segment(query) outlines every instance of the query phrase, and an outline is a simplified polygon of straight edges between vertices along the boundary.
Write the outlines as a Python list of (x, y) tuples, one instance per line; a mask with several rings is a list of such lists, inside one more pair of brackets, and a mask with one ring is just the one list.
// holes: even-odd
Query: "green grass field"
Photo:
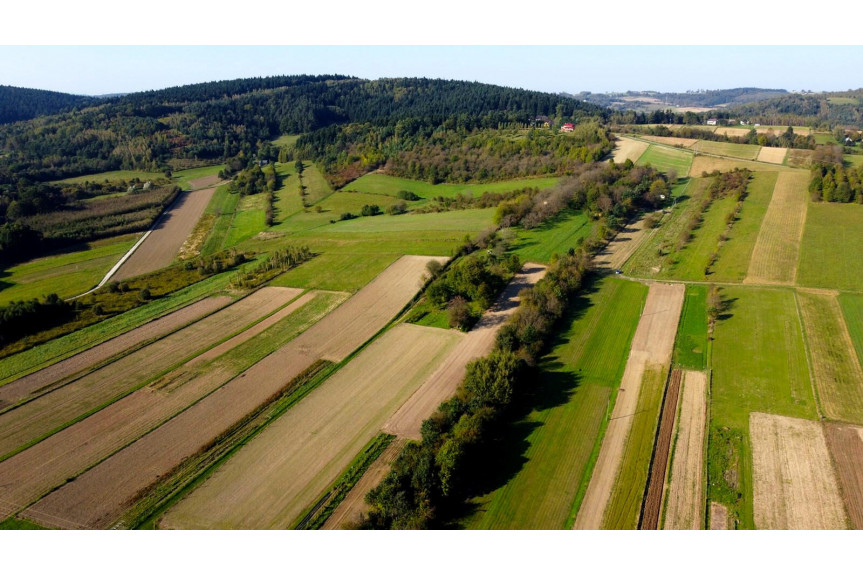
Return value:
[(736, 282), (745, 279), (754, 247), (765, 214), (767, 210), (778, 175), (778, 172), (756, 172), (747, 187), (747, 195), (737, 219), (728, 235), (728, 238), (719, 251), (719, 258), (712, 268), (711, 280)]
[(264, 193), (242, 197), (239, 201), (226, 237), (223, 243), (224, 248), (231, 247), (258, 234), (266, 229), (266, 213), (267, 199)]
[(719, 247), (720, 236), (727, 230), (727, 217), (735, 210), (736, 203), (732, 197), (715, 199), (703, 215), (703, 220), (700, 226), (692, 232), (692, 237), (685, 247), (669, 258), (670, 267), (663, 271), (666, 277), (677, 279), (702, 281), (707, 278), (705, 271), (710, 262), (711, 256), (716, 253)]
[(507, 450), (501, 456), (502, 475), (496, 479), (486, 494), (474, 500), (475, 512), (465, 522), (465, 527), (477, 529), (558, 529), (570, 526), (587, 485), (614, 397), (625, 367), (630, 345), (647, 293), (647, 287), (641, 283), (623, 281), (608, 277), (589, 286), (573, 304), (563, 329), (549, 354), (542, 360), (540, 376), (534, 383), (531, 411), (511, 426), (501, 444)]
[(702, 371), (707, 368), (707, 332), (708, 328), (707, 313), (707, 286), (695, 284), (686, 285), (685, 298), (677, 333), (673, 355), (673, 362), (676, 366), (686, 369)]
[(821, 145), (833, 145), (837, 144), (837, 143), (834, 137), (831, 133), (818, 132), (813, 135), (815, 140), (816, 144)]
[(303, 207), (299, 187), (299, 180), (293, 163), (286, 163), (282, 164), (276, 164), (276, 170), (281, 179), (281, 186), (274, 192), (275, 196), (274, 203), (274, 228), (285, 221), (293, 215), (303, 211)]
[(466, 233), (472, 233), (481, 231), (492, 226), (495, 207), (477, 210), (462, 210), (447, 212), (420, 214), (408, 214), (397, 216), (384, 215), (372, 217), (366, 217), (332, 224), (326, 229), (327, 233), (339, 234), (344, 233), (370, 233), (393, 232), (426, 231), (462, 231)]
[(291, 146), (295, 145), (296, 141), (299, 139), (300, 135), (283, 135), (276, 139), (271, 142), (274, 145), (278, 147), (287, 146)]
[(848, 165), (857, 166), (863, 165), (863, 154), (859, 155), (845, 154), (843, 157), (844, 160)]
[(710, 440), (708, 450), (708, 499), (728, 505), (730, 515), (739, 521), (741, 527), (753, 529), (751, 459), (749, 432), (749, 413), (757, 411), (813, 420), (817, 416), (804, 343), (794, 293), (791, 289), (768, 289), (741, 287), (721, 288), (721, 294), (728, 307), (716, 324), (712, 349), (712, 367)]
[(183, 189), (190, 189), (189, 182), (192, 180), (218, 174), (222, 170), (225, 168), (224, 163), (212, 166), (208, 166), (179, 171), (173, 173), (173, 178), (177, 180), (177, 184)]
[(380, 254), (354, 253), (324, 253), (277, 277), (270, 285), (316, 289), (355, 292), (364, 286), (398, 258), (399, 254), (388, 253)]
[(67, 184), (72, 184), (88, 182), (101, 183), (107, 181), (120, 180), (124, 180), (128, 181), (137, 178), (143, 181), (165, 178), (164, 173), (127, 170), (119, 170), (68, 178), (55, 181), (50, 183)]
[(5, 305), (14, 300), (26, 300), (56, 293), (62, 298), (66, 298), (81, 294), (96, 286), (108, 271), (137, 240), (139, 236), (135, 233), (88, 243), (73, 251), (40, 258), (19, 264), (0, 272), (0, 305)]
[(755, 145), (699, 140), (692, 148), (693, 150), (704, 153), (731, 157), (749, 160), (755, 160), (761, 150), (761, 146)]
[(304, 170), (302, 174), (302, 182), (305, 187), (306, 197), (308, 205), (313, 205), (319, 202), (334, 192), (316, 165), (311, 162), (303, 162)]
[(489, 192), (508, 192), (528, 187), (535, 187), (541, 189), (553, 187), (561, 178), (553, 177), (529, 178), (479, 184), (441, 184), (433, 185), (427, 182), (413, 180), (384, 175), (377, 173), (372, 173), (363, 176), (344, 186), (344, 190), (354, 190), (360, 192), (394, 196), (401, 190), (412, 192), (425, 199), (441, 196), (451, 198), (460, 193), (464, 194), (471, 193), (476, 197)]
[(690, 152), (675, 148), (653, 144), (651, 144), (648, 148), (641, 156), (636, 163), (639, 165), (650, 165), (658, 170), (665, 172), (672, 170), (676, 172), (678, 177), (686, 177), (689, 173), (694, 155)]
[(636, 411), (632, 417), (632, 421), (619, 471), (603, 518), (602, 529), (633, 529), (637, 528), (653, 451), (654, 441), (664, 392), (667, 369), (648, 368), (644, 371)]
[(838, 300), (859, 361), (863, 362), (863, 294), (857, 294), (843, 293), (838, 296)]
[(797, 274), (797, 284), (803, 286), (829, 288), (853, 291), (863, 291), (863, 205), (855, 204), (820, 203), (809, 203), (801, 246)]
[(566, 253), (568, 249), (576, 247), (579, 240), (590, 235), (593, 227), (587, 215), (582, 212), (570, 212), (531, 230), (518, 229), (516, 240), (512, 247), (512, 251), (518, 255), (524, 261), (529, 261), (541, 263), (548, 263), (552, 255)]
[(214, 221), (201, 250), (202, 255), (209, 255), (221, 250), (231, 227), (232, 222), (241, 196), (237, 193), (230, 193), (227, 185), (218, 187), (206, 209), (204, 215), (214, 216)]

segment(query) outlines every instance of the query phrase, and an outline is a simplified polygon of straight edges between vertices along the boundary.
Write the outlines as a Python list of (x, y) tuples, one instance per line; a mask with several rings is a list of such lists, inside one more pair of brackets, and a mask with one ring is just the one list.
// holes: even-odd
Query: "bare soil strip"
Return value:
[(761, 149), (757, 157), (757, 161), (770, 163), (781, 164), (784, 162), (788, 149), (784, 148), (771, 147), (763, 146)]
[(663, 529), (680, 530), (698, 530), (703, 528), (704, 495), (703, 490), (704, 447), (707, 406), (706, 397), (707, 379), (705, 373), (696, 371), (684, 371), (680, 413), (667, 493), (664, 524)]
[(407, 442), (407, 439), (395, 438), (387, 448), (367, 470), (330, 516), (321, 528), (323, 530), (334, 530), (347, 528), (359, 523), (364, 513), (369, 509), (364, 497), (383, 480), (389, 472), (392, 464), (401, 452)]
[(688, 148), (696, 144), (698, 141), (697, 139), (677, 137), (667, 137), (646, 135), (644, 136), (639, 136), (643, 139), (655, 142), (672, 146), (682, 146)]
[(416, 389), (463, 336), (457, 332), (408, 324), (399, 324), (362, 351), (359, 355), (253, 440), (221, 467), (204, 483), (168, 512), (160, 523), (161, 527), (191, 529), (276, 529), (289, 527), (311, 505), (315, 502), (362, 448), (378, 433), (381, 425)]
[(667, 365), (670, 360), (685, 291), (683, 284), (671, 284), (653, 283), (650, 287), (644, 309), (632, 341), (631, 349), (615, 404), (589, 485), (574, 525), (573, 529), (599, 529), (620, 466), (631, 424), (631, 416), (635, 413), (643, 374), (647, 365)]
[(533, 286), (545, 275), (546, 267), (538, 264), (528, 263), (513, 279), (494, 304), (454, 350), (419, 389), (384, 425), (382, 431), (393, 435), (417, 440), (421, 438), (420, 431), (422, 422), (433, 414), (438, 405), (453, 395), (464, 377), (468, 363), (491, 352), (494, 344), (497, 332), (519, 305), (518, 293), (523, 289)]
[(268, 402), (296, 377), (322, 357), (345, 357), (379, 331), (414, 297), (421, 285), (427, 262), (433, 259), (440, 261), (447, 259), (418, 256), (403, 256), (349, 300), (299, 336), (190, 408), (43, 499), (22, 514), (41, 518), (39, 523), (46, 524), (46, 516), (55, 517), (47, 524), (62, 528), (70, 523), (96, 528), (103, 528), (115, 523), (145, 490), (167, 477), (183, 460), (200, 452), (247, 415)]
[(164, 212), (147, 238), (112, 276), (112, 280), (120, 281), (160, 269), (170, 265), (204, 211), (215, 191), (215, 187), (183, 192), (170, 208)]
[[(0, 464), (0, 501), (6, 501), (12, 511), (17, 511), (86, 469), (135, 440), (232, 379), (240, 371), (218, 361), (203, 368), (196, 368), (188, 364), (165, 377), (129, 395), (76, 424), (57, 433)], [(296, 309), (296, 302), (284, 309)], [(309, 324), (320, 318), (309, 317)]]
[(754, 521), (758, 529), (843, 529), (847, 527), (845, 511), (821, 425), (814, 421), (760, 413), (750, 413), (750, 420), (753, 466)]
[(666, 474), (677, 413), (677, 406), (680, 393), (680, 386), (683, 374), (681, 370), (675, 369), (671, 373), (663, 403), (659, 427), (655, 443), (642, 514), (640, 528), (646, 530), (654, 530), (659, 528), (659, 524)]
[(595, 257), (594, 261), (595, 267), (615, 270), (621, 268), (638, 248), (647, 236), (648, 232), (643, 225), (643, 218), (640, 218), (634, 222), (627, 224)]
[(711, 502), (710, 507), (710, 524), (709, 526), (710, 530), (729, 530), (728, 521), (728, 509), (724, 505), (715, 502)]
[(855, 529), (863, 529), (863, 427), (856, 427), (843, 424), (825, 423), (825, 430), (826, 440), (837, 469), (839, 481), (848, 514)]
[(222, 183), (222, 181), (217, 173), (213, 175), (207, 176), (201, 178), (195, 179), (189, 181), (189, 185), (191, 190), (197, 190), (207, 188), (212, 188), (216, 187)]
[(803, 233), (807, 210), (807, 188), (809, 172), (780, 172), (774, 188), (773, 194), (756, 241), (744, 283), (764, 283), (787, 284), (793, 283), (796, 274), (800, 243)]
[(232, 301), (229, 296), (207, 298), (152, 321), (82, 352), (0, 387), (0, 410), (38, 393), (44, 389), (122, 353), (149, 340), (161, 337), (175, 330), (223, 307)]
[(628, 159), (635, 163), (649, 146), (646, 142), (643, 142), (624, 137), (618, 137), (616, 140), (612, 158), (616, 164), (623, 164)]
[(6, 454), (129, 392), (160, 373), (267, 314), (284, 305), (297, 295), (297, 289), (266, 287), (242, 300), (53, 391), (0, 415), (0, 454)]

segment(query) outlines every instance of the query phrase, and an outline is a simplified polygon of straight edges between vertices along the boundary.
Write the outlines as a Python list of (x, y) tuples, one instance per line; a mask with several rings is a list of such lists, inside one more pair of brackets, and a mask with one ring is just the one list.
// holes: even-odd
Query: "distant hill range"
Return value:
[(45, 90), (0, 85), (0, 124), (4, 124), (18, 121), (27, 120), (40, 116), (56, 114), (82, 106), (92, 104), (98, 99), (93, 97), (75, 95)]
[(841, 92), (791, 93), (775, 98), (736, 106), (729, 111), (735, 114), (745, 116), (754, 122), (773, 125), (811, 125), (829, 127), (863, 128), (863, 88)]
[(682, 112), (689, 111), (698, 112), (771, 99), (791, 94), (786, 90), (755, 88), (750, 87), (718, 90), (702, 90), (682, 92), (630, 91), (623, 93), (600, 93), (584, 92), (570, 95), (577, 99), (620, 111), (631, 110), (646, 112), (669, 109)]

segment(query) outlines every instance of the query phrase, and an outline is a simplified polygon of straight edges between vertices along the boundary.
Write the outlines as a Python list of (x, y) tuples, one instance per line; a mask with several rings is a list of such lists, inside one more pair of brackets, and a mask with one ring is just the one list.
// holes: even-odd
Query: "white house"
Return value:
[(716, 126), (718, 121), (716, 118), (712, 118), (707, 120), (707, 125)]

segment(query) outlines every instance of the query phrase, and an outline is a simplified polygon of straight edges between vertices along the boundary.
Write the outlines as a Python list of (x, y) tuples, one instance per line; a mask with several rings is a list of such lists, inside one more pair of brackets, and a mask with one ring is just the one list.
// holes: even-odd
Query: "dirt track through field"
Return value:
[(825, 435), (828, 447), (835, 463), (839, 481), (848, 514), (855, 529), (863, 529), (863, 428), (843, 424), (825, 423)]
[(771, 200), (761, 226), (752, 254), (746, 278), (743, 283), (766, 283), (789, 284), (795, 281), (800, 245), (805, 223), (808, 202), (807, 195), (808, 172), (783, 172), (778, 175)]
[(314, 362), (325, 357), (345, 357), (385, 326), (415, 295), (421, 286), (426, 264), (431, 260), (443, 261), (447, 259), (421, 256), (403, 256), (350, 299), (302, 334), (187, 410), (37, 503), (23, 514), (38, 517), (54, 517), (49, 524), (61, 528), (71, 524), (102, 528), (116, 522), (135, 501), (137, 495), (166, 477), (185, 459), (201, 451), (248, 414), (266, 403)]
[(615, 143), (612, 158), (616, 164), (623, 164), (627, 159), (636, 162), (640, 156), (644, 153), (649, 146), (647, 143), (624, 137), (618, 137)]
[(754, 412), (750, 414), (750, 431), (752, 447), (753, 504), (755, 525), (760, 529), (843, 529), (847, 527), (845, 512), (836, 477), (827, 447), (821, 425), (816, 422), (800, 419)]
[(782, 164), (789, 149), (785, 148), (769, 147), (765, 146), (761, 148), (757, 157), (757, 161), (778, 164)]
[(209, 316), (53, 391), (3, 414), (0, 418), (0, 454), (5, 454), (50, 432), (78, 417), (124, 394), (177, 363), (251, 323), (256, 319), (277, 309), (295, 297), (297, 289), (267, 287)]
[(363, 514), (368, 510), (368, 506), (365, 502), (365, 496), (380, 483), (389, 472), (392, 464), (404, 448), (407, 443), (406, 439), (395, 438), (387, 448), (369, 467), (363, 475), (327, 520), (321, 528), (323, 530), (333, 530), (342, 529), (358, 523), (361, 519)]
[(645, 305), (631, 345), (631, 349), (612, 414), (588, 488), (576, 518), (573, 529), (597, 529), (601, 527), (604, 514), (622, 459), (633, 416), (637, 406), (642, 377), (647, 365), (667, 365), (670, 360), (685, 291), (683, 284), (652, 283), (650, 287)]
[(207, 298), (152, 321), (82, 352), (0, 387), (0, 409), (6, 408), (82, 371), (147, 341), (161, 337), (189, 323), (218, 310), (231, 302), (231, 298), (224, 296)]
[(497, 332), (519, 305), (518, 292), (534, 285), (545, 275), (546, 267), (538, 264), (528, 263), (513, 279), (494, 304), (454, 350), (419, 389), (383, 426), (383, 431), (397, 436), (420, 440), (420, 428), (423, 421), (433, 414), (438, 405), (453, 395), (464, 378), (467, 364), (471, 361), (490, 353), (494, 345)]
[(643, 217), (636, 221), (628, 224), (595, 256), (594, 263), (596, 267), (613, 270), (621, 268), (638, 248), (647, 236), (648, 232), (643, 225)]
[(364, 350), (348, 364), (249, 443), (205, 482), (170, 511), (161, 522), (162, 527), (190, 529), (281, 529), (289, 527), (316, 501), (362, 449), (379, 431), (381, 425), (416, 389), (463, 336), (458, 332), (408, 324), (399, 324)]
[(683, 374), (680, 369), (674, 369), (671, 374), (667, 387), (662, 409), (658, 432), (655, 442), (640, 525), (639, 529), (648, 530), (654, 530), (659, 528), (659, 524), (665, 484), (666, 474), (677, 413), (677, 406), (680, 393), (680, 386)]
[(703, 490), (704, 447), (707, 405), (706, 398), (707, 379), (705, 373), (694, 371), (684, 371), (680, 411), (669, 482), (663, 529), (672, 530), (698, 530), (703, 528), (704, 495)]
[(156, 223), (154, 228), (150, 234), (114, 274), (111, 278), (112, 281), (119, 281), (161, 269), (172, 263), (180, 248), (194, 228), (217, 188), (212, 188), (183, 192), (169, 209), (165, 211)]

